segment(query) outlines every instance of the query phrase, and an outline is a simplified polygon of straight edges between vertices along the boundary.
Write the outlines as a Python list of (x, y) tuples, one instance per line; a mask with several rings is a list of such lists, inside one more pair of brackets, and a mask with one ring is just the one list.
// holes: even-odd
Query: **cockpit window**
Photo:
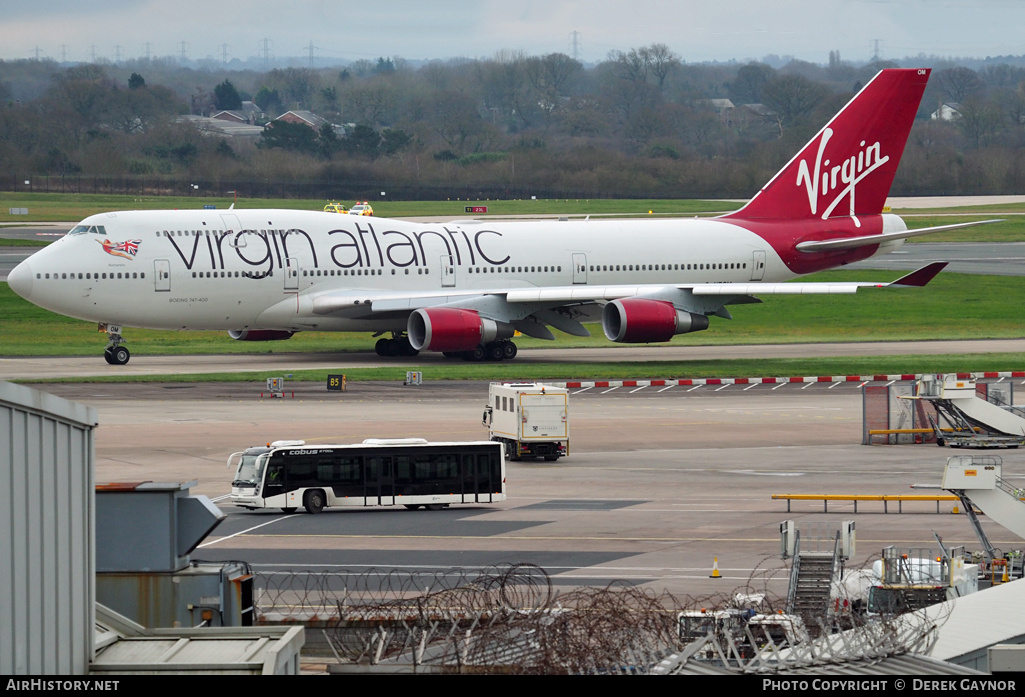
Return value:
[(76, 225), (73, 229), (69, 231), (68, 235), (75, 235), (87, 233), (102, 235), (106, 235), (105, 226), (96, 226)]

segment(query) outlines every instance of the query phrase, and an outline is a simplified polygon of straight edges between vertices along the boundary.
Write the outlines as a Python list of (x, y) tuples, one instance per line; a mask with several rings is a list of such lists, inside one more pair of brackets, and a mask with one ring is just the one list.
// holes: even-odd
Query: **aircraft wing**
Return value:
[(576, 285), (541, 288), (498, 288), (487, 290), (474, 289), (416, 293), (392, 293), (377, 291), (329, 291), (316, 294), (312, 299), (313, 313), (319, 315), (364, 310), (367, 314), (405, 312), (423, 308), (442, 306), (478, 309), (487, 314), (501, 314), (481, 306), (482, 298), (504, 300), (504, 304), (530, 306), (549, 309), (569, 305), (583, 305), (636, 297), (656, 298), (670, 294), (666, 299), (690, 296), (732, 296), (733, 300), (717, 301), (720, 304), (757, 302), (756, 295), (849, 294), (866, 287), (920, 287), (926, 285), (946, 266), (948, 262), (934, 262), (891, 282), (844, 282), (734, 283), (607, 285)]

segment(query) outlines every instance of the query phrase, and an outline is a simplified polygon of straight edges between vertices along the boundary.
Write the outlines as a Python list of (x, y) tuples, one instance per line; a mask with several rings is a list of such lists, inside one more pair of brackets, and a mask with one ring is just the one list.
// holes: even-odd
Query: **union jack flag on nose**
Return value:
[(113, 243), (106, 239), (101, 244), (107, 253), (113, 255), (131, 259), (137, 254), (139, 245), (142, 240), (128, 240), (118, 243)]

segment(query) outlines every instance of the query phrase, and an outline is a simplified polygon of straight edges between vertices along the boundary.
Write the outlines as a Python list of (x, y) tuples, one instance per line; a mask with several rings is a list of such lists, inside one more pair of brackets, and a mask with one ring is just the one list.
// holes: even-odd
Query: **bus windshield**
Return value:
[(262, 481), (264, 469), (269, 455), (265, 453), (260, 455), (243, 454), (238, 467), (232, 486), (256, 486)]

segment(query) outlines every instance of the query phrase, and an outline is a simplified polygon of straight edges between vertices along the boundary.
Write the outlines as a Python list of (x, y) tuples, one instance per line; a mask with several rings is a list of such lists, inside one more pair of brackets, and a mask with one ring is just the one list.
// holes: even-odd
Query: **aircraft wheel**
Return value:
[(398, 355), (409, 357), (414, 357), (418, 355), (419, 351), (412, 347), (408, 337), (403, 337), (394, 341), (398, 349)]
[(504, 348), (502, 344), (498, 342), (487, 344), (485, 350), (487, 359), (491, 361), (502, 361), (504, 358)]
[(483, 361), (486, 356), (485, 347), (479, 344), (475, 349), (468, 351), (462, 353), (465, 360), (473, 362), (478, 362)]
[(511, 360), (517, 355), (518, 351), (517, 347), (514, 342), (510, 341), (506, 341), (503, 345), (504, 360)]
[(104, 354), (105, 361), (109, 364), (113, 365), (114, 361), (111, 349), (105, 349)]
[(379, 356), (384, 357), (388, 355), (386, 352), (387, 347), (390, 340), (383, 338), (378, 340), (375, 344), (375, 353)]
[(117, 346), (110, 350), (110, 354), (111, 358), (109, 362), (114, 365), (124, 365), (128, 363), (130, 359), (130, 353), (126, 346)]

